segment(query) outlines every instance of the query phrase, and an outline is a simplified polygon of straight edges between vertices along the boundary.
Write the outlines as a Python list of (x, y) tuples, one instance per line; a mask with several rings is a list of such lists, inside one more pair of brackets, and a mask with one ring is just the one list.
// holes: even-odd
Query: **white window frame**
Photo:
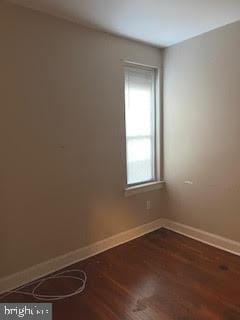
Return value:
[[(125, 196), (133, 195), (139, 193), (156, 190), (163, 188), (164, 184), (162, 180), (161, 172), (162, 163), (161, 159), (162, 141), (161, 115), (160, 90), (160, 71), (158, 67), (149, 66), (125, 61), (123, 66), (124, 72), (124, 121), (125, 143)], [(146, 181), (134, 184), (128, 185), (127, 180), (127, 148), (126, 125), (126, 109), (125, 86), (125, 80), (126, 82), (125, 74), (125, 70), (126, 66), (127, 68), (140, 69), (154, 71), (155, 84), (154, 89), (154, 102), (154, 123), (155, 127), (154, 129), (155, 133), (154, 138), (154, 164), (155, 166), (154, 179), (150, 181)]]

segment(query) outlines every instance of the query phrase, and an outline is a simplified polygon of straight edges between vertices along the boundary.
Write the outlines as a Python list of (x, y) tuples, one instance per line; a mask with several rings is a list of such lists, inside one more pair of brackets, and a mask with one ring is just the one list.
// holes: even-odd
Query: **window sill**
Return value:
[(127, 197), (133, 195), (141, 193), (148, 192), (161, 189), (164, 188), (165, 182), (163, 181), (155, 181), (157, 182), (153, 182), (139, 185), (131, 187), (125, 189), (124, 195)]

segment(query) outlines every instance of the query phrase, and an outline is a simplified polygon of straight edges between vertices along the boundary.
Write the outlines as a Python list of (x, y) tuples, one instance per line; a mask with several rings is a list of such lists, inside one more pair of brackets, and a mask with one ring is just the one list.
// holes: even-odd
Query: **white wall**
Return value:
[[(0, 102), (0, 142), (1, 150), (0, 173), (0, 276), (4, 276), (137, 226), (151, 221), (160, 217), (163, 207), (162, 191), (156, 191), (127, 198), (124, 198), (125, 170), (124, 119), (124, 84), (122, 60), (126, 59), (134, 62), (161, 67), (161, 58), (160, 51), (152, 47), (86, 29), (68, 22), (16, 6), (0, 3)], [(146, 200), (152, 200), (152, 210), (146, 210)]]
[[(240, 241), (240, 234), (239, 230), (240, 222), (240, 149), (239, 145), (240, 129), (240, 65), (239, 61), (240, 53), (240, 21), (166, 49), (165, 56), (164, 89), (165, 138), (165, 177), (167, 181), (168, 202), (171, 210), (166, 216), (179, 222)], [(186, 180), (191, 180), (193, 184), (184, 184)]]

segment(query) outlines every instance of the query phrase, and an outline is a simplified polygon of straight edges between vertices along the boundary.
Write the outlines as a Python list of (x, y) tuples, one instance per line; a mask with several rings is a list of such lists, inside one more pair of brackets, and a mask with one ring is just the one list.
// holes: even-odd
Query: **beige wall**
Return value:
[[(166, 50), (165, 57), (164, 88), (165, 140), (165, 177), (167, 181), (170, 211), (166, 216), (179, 222), (240, 241), (240, 143), (240, 36), (240, 22), (216, 30), (174, 46)], [(193, 184), (185, 184), (189, 179)]]
[[(240, 92), (239, 88), (240, 78), (240, 23), (236, 23), (173, 46), (165, 51), (164, 115), (165, 162), (164, 169), (168, 192), (161, 190), (125, 198), (123, 194), (125, 170), (124, 123), (124, 96), (122, 60), (131, 60), (139, 63), (161, 67), (161, 55), (159, 49), (86, 29), (66, 21), (0, 2), (0, 141), (1, 151), (0, 174), (0, 278), (49, 259), (161, 217), (165, 217), (239, 241), (240, 210), (240, 149), (238, 143), (240, 135)], [(152, 210), (146, 210), (146, 200), (152, 200)]]
[[(163, 191), (152, 192), (127, 198), (123, 196), (125, 170), (124, 165), (125, 154), (124, 137), (124, 96), (122, 58), (149, 65), (161, 66), (160, 51), (152, 47), (89, 30), (62, 20), (15, 6), (0, 3), (0, 144), (1, 148), (0, 177), (0, 277), (4, 276), (131, 228), (158, 219), (163, 210)], [(152, 200), (152, 209), (148, 211), (145, 206), (146, 200)]]

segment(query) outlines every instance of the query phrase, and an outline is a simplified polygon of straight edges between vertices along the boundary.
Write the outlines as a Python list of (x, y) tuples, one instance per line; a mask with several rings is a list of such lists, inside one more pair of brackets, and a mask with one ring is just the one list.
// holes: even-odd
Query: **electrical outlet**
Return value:
[(152, 201), (148, 200), (146, 202), (146, 209), (149, 210), (151, 209), (151, 202)]

